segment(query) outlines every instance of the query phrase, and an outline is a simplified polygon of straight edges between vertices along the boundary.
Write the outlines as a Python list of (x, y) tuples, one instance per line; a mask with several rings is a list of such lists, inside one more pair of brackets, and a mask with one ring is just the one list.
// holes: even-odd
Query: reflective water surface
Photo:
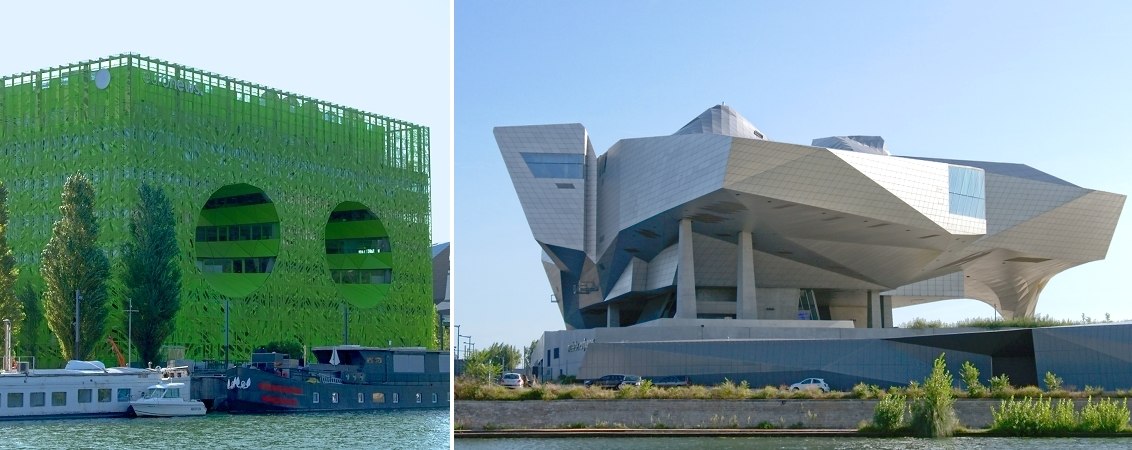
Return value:
[(607, 438), (491, 439), (456, 439), (455, 449), (485, 449), (502, 450), (535, 449), (541, 450), (588, 449), (600, 450), (613, 449), (754, 449), (844, 449), (855, 450), (890, 449), (894, 450), (975, 449), (1001, 450), (1020, 449), (1124, 449), (1132, 447), (1132, 438), (974, 438), (970, 437), (943, 439), (887, 438), (835, 438), (801, 437), (681, 437), (646, 438), (613, 437)]
[(0, 449), (137, 448), (223, 448), (246, 449), (282, 448), (355, 449), (449, 449), (451, 427), (448, 409), (432, 410), (380, 411), (278, 415), (235, 415), (212, 413), (202, 417), (123, 419), (84, 419), (0, 422)]

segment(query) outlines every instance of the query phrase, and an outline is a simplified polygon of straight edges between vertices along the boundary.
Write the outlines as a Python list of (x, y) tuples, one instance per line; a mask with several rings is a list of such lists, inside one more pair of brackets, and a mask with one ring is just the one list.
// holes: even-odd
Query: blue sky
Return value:
[[(1023, 163), (1086, 188), (1132, 194), (1132, 154), (1127, 133), (1132, 122), (1131, 2), (988, 2), (808, 1), (804, 2), (686, 1), (611, 2), (578, 0), (566, 2), (457, 2), (455, 6), (455, 170), (454, 323), (482, 349), (496, 341), (525, 346), (546, 330), (564, 329), (535, 245), (491, 133), (494, 126), (578, 122), (586, 126), (599, 155), (620, 138), (669, 135), (705, 109), (725, 101), (775, 141), (807, 144), (815, 137), (855, 134), (884, 136), (892, 154)], [(1127, 204), (1106, 260), (1073, 268), (1053, 278), (1042, 294), (1036, 312), (1054, 317), (1132, 320), (1130, 299), (1118, 283), (1132, 266), (1132, 223)], [(894, 310), (896, 324), (920, 317), (952, 321), (972, 317), (992, 317), (993, 308), (978, 301), (960, 300)]]
[(435, 243), (451, 241), (451, 9), (448, 1), (316, 2), (240, 2), (207, 0), (169, 3), (135, 1), (50, 3), (24, 2), (7, 3), (1, 8), (5, 23), (0, 32), (0, 74), (7, 75), (129, 52), (134, 52), (430, 127), (433, 207), (432, 212), (432, 238)]

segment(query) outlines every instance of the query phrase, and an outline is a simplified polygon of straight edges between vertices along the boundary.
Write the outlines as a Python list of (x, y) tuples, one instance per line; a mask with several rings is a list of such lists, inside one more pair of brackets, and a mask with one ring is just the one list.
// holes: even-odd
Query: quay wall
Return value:
[[(454, 424), (457, 429), (472, 430), (495, 429), (609, 427), (648, 428), (753, 428), (763, 422), (782, 428), (795, 427), (814, 429), (856, 429), (864, 422), (871, 421), (877, 400), (822, 400), (804, 399), (732, 400), (629, 399), (625, 400), (479, 401), (455, 401)], [(955, 403), (956, 414), (961, 424), (969, 428), (988, 428), (992, 422), (992, 409), (1000, 405), (1000, 399), (957, 399)], [(1079, 398), (1075, 402), (1078, 410), (1086, 403)]]

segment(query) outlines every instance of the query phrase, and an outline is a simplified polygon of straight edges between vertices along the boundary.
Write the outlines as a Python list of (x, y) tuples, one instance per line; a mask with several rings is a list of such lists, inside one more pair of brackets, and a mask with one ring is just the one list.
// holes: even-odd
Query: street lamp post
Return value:
[(132, 367), (132, 313), (139, 312), (132, 307), (132, 299), (128, 298), (129, 306), (126, 311), (128, 314), (128, 340), (127, 363), (127, 367)]
[(226, 295), (225, 300), (225, 367), (226, 371), (229, 367), (230, 362), (229, 357), (230, 344), (229, 341), (229, 320), (230, 300)]

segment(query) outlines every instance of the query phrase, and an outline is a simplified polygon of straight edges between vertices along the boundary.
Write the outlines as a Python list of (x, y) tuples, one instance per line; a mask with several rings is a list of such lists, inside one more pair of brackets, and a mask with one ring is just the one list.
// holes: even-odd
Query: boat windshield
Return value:
[(160, 398), (164, 396), (166, 390), (163, 388), (149, 388), (142, 398)]

